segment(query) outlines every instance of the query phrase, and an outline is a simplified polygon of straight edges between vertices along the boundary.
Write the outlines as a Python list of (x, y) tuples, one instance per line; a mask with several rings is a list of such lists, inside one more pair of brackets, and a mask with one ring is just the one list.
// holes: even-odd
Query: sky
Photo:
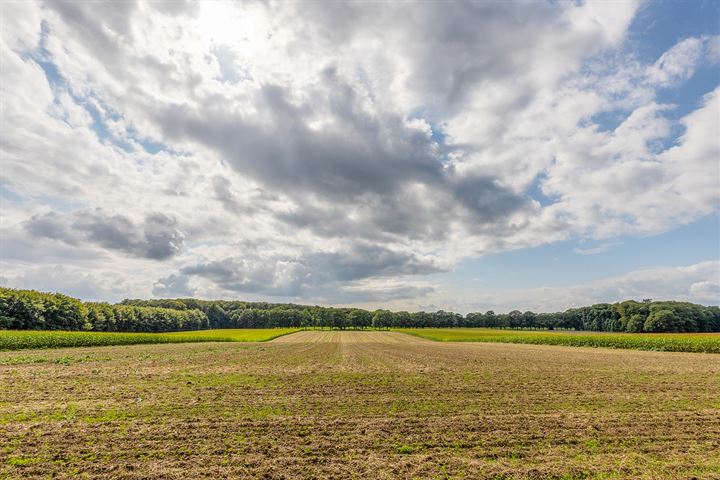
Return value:
[(0, 286), (60, 292), (88, 300), (188, 297), (256, 300), (403, 310), (504, 311), (513, 310), (555, 311), (593, 303), (652, 298), (719, 304), (720, 290), (720, 0), (665, 1), (263, 2), (151, 2), (0, 2)]

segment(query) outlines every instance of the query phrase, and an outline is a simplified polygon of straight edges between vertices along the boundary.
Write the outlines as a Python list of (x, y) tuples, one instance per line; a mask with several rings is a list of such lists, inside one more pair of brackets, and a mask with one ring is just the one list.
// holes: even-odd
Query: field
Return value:
[(145, 333), (89, 332), (49, 331), (14, 331), (0, 330), (0, 350), (16, 350), (38, 348), (86, 347), (97, 346), (147, 344), (197, 342), (251, 342), (266, 341), (298, 330), (290, 328), (281, 329), (223, 329), (199, 331), (176, 332), (163, 334)]
[(481, 328), (458, 328), (446, 329), (428, 328), (426, 329), (399, 329), (399, 331), (424, 338), (439, 341), (466, 342), (492, 342), (594, 347), (632, 349), (677, 352), (693, 352), (720, 353), (720, 333), (657, 333), (606, 333), (563, 331), (531, 331)]
[(193, 343), (0, 352), (0, 478), (298, 478), (694, 478), (720, 478), (720, 355), (515, 344), (434, 342), (395, 332), (319, 332), (305, 331), (264, 343)]

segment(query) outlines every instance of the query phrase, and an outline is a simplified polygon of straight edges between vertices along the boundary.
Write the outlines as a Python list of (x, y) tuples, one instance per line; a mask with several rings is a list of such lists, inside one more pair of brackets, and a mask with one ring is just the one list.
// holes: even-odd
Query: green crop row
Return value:
[(180, 332), (162, 334), (144, 333), (88, 332), (66, 331), (32, 331), (0, 330), (0, 350), (10, 350), (75, 347), (146, 344), (197, 342), (253, 342), (266, 341), (297, 330), (295, 329), (236, 329), (234, 330), (219, 330)]
[(646, 334), (566, 332), (562, 333), (552, 332), (516, 331), (477, 328), (479, 329), (400, 329), (399, 331), (420, 337), (438, 341), (473, 342), (489, 342), (556, 345), (565, 346), (595, 347), (680, 352), (720, 353), (720, 334), (709, 333), (703, 334)]

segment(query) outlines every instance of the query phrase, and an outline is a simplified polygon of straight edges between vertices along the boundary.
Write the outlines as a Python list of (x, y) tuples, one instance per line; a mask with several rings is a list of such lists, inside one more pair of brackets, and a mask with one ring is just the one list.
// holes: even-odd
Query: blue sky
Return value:
[[(656, 235), (633, 237), (622, 236), (601, 240), (566, 240), (539, 247), (515, 250), (487, 256), (465, 262), (452, 273), (438, 275), (446, 277), (439, 280), (459, 288), (470, 284), (483, 291), (497, 292), (542, 286), (555, 286), (572, 285), (608, 277), (617, 276), (632, 270), (656, 266), (682, 266), (720, 258), (720, 221), (716, 212), (691, 223)], [(673, 45), (686, 38), (720, 33), (720, 2), (706, 1), (689, 2), (679, 1), (648, 2), (639, 12), (629, 28), (626, 51), (647, 63), (652, 63)], [(669, 115), (677, 119), (697, 108), (703, 96), (715, 89), (720, 82), (720, 70), (717, 65), (704, 64), (685, 82), (677, 86), (660, 89), (656, 101), (676, 105)], [(578, 249), (585, 250), (605, 246), (607, 250), (590, 254), (577, 253)], [(598, 123), (602, 129), (614, 127), (618, 120)], [(532, 189), (530, 193), (543, 202), (547, 202), (541, 192)], [(682, 131), (679, 127), (666, 142), (673, 143)]]
[[(494, 254), (465, 262), (450, 274), (438, 274), (447, 276), (444, 280), (457, 287), (475, 283), (479, 289), (493, 292), (542, 286), (555, 286), (572, 285), (620, 275), (629, 271), (651, 266), (680, 266), (693, 264), (720, 257), (720, 245), (718, 241), (720, 222), (714, 214), (683, 227), (648, 237), (619, 237), (604, 241), (591, 241), (583, 242), (575, 240), (561, 241), (544, 246), (516, 250)], [(602, 250), (597, 253), (578, 253), (578, 251), (597, 249)]]
[(587, 303), (649, 297), (716, 303), (720, 300), (720, 148), (718, 130), (720, 1), (685, 2), (561, 2), (507, 3), (423, 2), (411, 6), (334, 4), (332, 8), (204, 2), (174, 6), (128, 2), (109, 5), (21, 2), (4, 6), (2, 44), (3, 128), (1, 188), (0, 284), (59, 291), (89, 299), (189, 296), (416, 309), (562, 309)]
[[(543, 286), (558, 287), (587, 283), (608, 277), (616, 277), (633, 270), (659, 266), (683, 266), (720, 258), (720, 220), (716, 212), (690, 223), (656, 235), (638, 236), (619, 236), (601, 240), (575, 238), (538, 247), (524, 248), (484, 256), (463, 262), (452, 272), (437, 274), (434, 279), (450, 288), (494, 293), (535, 288)], [(673, 1), (648, 2), (639, 12), (633, 21), (627, 35), (625, 53), (647, 63), (652, 63), (671, 47), (686, 38), (720, 33), (720, 2), (704, 1), (693, 2)], [(720, 82), (720, 71), (717, 64), (702, 64), (691, 77), (681, 85), (660, 89), (656, 101), (676, 106), (667, 114), (674, 118), (680, 118), (695, 109), (701, 104), (703, 96), (714, 90)], [(599, 129), (614, 129), (630, 112), (624, 111), (597, 118)], [(553, 203), (537, 187), (537, 183), (527, 192), (543, 204)], [(664, 141), (669, 145), (674, 143), (683, 130), (679, 127)], [(720, 303), (719, 297), (714, 303)]]
[[(684, 39), (706, 35), (711, 36), (720, 34), (720, 2), (708, 0), (686, 1), (666, 1), (649, 2), (641, 9), (630, 27), (628, 38), (628, 50), (647, 63), (653, 62), (674, 45)], [(702, 96), (712, 91), (720, 81), (720, 71), (716, 65), (703, 63), (688, 80), (672, 88), (666, 88), (659, 91), (658, 100), (676, 105), (672, 113), (678, 117), (686, 114), (698, 106)]]

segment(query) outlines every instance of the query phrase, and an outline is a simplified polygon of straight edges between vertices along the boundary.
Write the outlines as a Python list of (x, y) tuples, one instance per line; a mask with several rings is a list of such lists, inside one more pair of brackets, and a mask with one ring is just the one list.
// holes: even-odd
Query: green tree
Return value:
[(669, 332), (678, 331), (678, 326), (679, 318), (672, 310), (666, 309), (653, 311), (648, 317), (644, 324), (644, 331), (651, 332)]
[(359, 309), (354, 309), (349, 313), (348, 318), (349, 323), (351, 327), (363, 329), (372, 326), (372, 317), (371, 313), (365, 310)]
[(634, 314), (628, 319), (626, 326), (626, 331), (629, 332), (634, 333), (643, 331), (644, 327), (645, 319), (642, 315), (638, 314)]
[(372, 321), (372, 326), (377, 329), (389, 329), (392, 325), (393, 319), (393, 315), (391, 311), (385, 310), (377, 310), (374, 315)]

